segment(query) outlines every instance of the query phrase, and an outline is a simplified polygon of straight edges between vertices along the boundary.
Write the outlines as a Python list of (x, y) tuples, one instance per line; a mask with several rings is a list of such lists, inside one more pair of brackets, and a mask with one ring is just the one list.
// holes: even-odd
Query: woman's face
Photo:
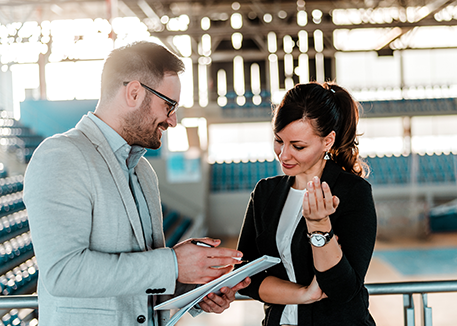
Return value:
[(315, 176), (321, 176), (325, 163), (323, 159), (325, 152), (329, 150), (333, 145), (335, 132), (331, 132), (327, 137), (318, 137), (309, 119), (298, 120), (291, 123), (275, 135), (274, 150), (277, 157), (281, 165), (282, 171), (287, 175), (291, 176), (304, 177), (308, 176), (311, 178)]

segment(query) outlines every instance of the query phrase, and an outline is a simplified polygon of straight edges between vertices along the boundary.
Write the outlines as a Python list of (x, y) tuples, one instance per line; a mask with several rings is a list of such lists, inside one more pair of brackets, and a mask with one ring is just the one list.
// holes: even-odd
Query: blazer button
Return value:
[(137, 318), (137, 322), (141, 324), (145, 322), (146, 321), (146, 317), (143, 315), (139, 315)]
[(147, 289), (146, 292), (148, 294), (154, 294), (163, 293), (167, 290), (164, 288), (161, 288), (157, 289)]

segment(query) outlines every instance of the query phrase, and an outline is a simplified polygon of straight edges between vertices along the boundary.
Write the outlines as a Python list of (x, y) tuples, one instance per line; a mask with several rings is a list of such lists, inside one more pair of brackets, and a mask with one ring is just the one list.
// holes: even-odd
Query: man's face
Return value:
[[(139, 108), (134, 112), (125, 118), (124, 133), (129, 136), (129, 145), (138, 145), (146, 148), (157, 149), (161, 146), (161, 139), (163, 132), (169, 127), (175, 127), (177, 123), (176, 112), (168, 117), (167, 114), (170, 108), (169, 103), (143, 88), (145, 95), (144, 99)], [(166, 74), (161, 83), (155, 90), (171, 99), (179, 102), (181, 86), (178, 75)]]

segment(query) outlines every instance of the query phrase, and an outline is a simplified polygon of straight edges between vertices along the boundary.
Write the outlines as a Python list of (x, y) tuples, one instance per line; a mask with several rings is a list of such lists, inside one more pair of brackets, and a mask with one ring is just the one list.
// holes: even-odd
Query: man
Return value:
[[(205, 283), (230, 271), (242, 253), (232, 249), (199, 247), (187, 240), (171, 248), (164, 248), (161, 206), (157, 176), (143, 155), (147, 148), (158, 149), (161, 145), (161, 135), (167, 128), (176, 126), (176, 110), (181, 87), (178, 75), (184, 68), (182, 61), (162, 46), (153, 43), (141, 42), (112, 51), (103, 68), (100, 99), (94, 114), (89, 111), (73, 129), (45, 140), (35, 152), (26, 172), (24, 198), (28, 212), (35, 252), (40, 270), (38, 289), (40, 324), (48, 326), (95, 325), (165, 325), (170, 316), (168, 312), (153, 313), (152, 306), (164, 295), (178, 294), (190, 288), (184, 285)], [(236, 291), (247, 286), (251, 280), (247, 279), (234, 287), (222, 289), (222, 295), (211, 294), (198, 304), (204, 311), (220, 313), (232, 303)], [(216, 247), (220, 244), (219, 240), (206, 238), (201, 240)], [(227, 266), (219, 269), (210, 266)]]

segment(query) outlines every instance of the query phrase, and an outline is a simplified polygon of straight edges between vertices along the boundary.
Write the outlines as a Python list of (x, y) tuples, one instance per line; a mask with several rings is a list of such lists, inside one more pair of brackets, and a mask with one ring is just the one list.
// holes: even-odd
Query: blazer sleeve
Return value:
[(315, 271), (319, 285), (331, 300), (345, 302), (349, 301), (360, 292), (364, 285), (364, 281), (371, 259), (374, 248), (376, 236), (376, 214), (372, 196), (371, 185), (361, 178), (350, 184), (345, 185), (345, 193), (342, 195), (340, 207), (336, 210), (340, 210), (338, 218), (332, 221), (334, 231), (338, 238), (339, 243), (343, 252), (343, 256), (339, 263), (329, 270), (324, 272)]
[[(256, 231), (255, 220), (256, 209), (255, 208), (255, 199), (256, 189), (251, 194), (249, 202), (246, 210), (244, 219), (238, 241), (237, 250), (243, 251), (243, 259), (251, 261), (258, 258), (263, 255), (258, 249), (256, 242), (257, 235)], [(261, 301), (259, 294), (259, 286), (268, 275), (266, 271), (251, 276), (251, 284), (238, 292), (242, 294), (250, 297), (259, 301)]]
[[(96, 192), (91, 181), (94, 177), (94, 167), (89, 164), (82, 150), (64, 135), (45, 140), (35, 152), (25, 174), (24, 199), (29, 217), (34, 248), (40, 271), (40, 282), (51, 295), (69, 297), (104, 297), (148, 294), (152, 292), (171, 295), (175, 290), (175, 266), (171, 249), (164, 248), (141, 252), (137, 249), (127, 252), (118, 252), (114, 246), (111, 252), (98, 251), (91, 248), (91, 231), (96, 224), (98, 228), (104, 227), (93, 215), (93, 206), (96, 199)], [(115, 235), (106, 234), (107, 241), (112, 241)], [(138, 247), (132, 238), (132, 248)], [(104, 222), (110, 219), (105, 217)]]

